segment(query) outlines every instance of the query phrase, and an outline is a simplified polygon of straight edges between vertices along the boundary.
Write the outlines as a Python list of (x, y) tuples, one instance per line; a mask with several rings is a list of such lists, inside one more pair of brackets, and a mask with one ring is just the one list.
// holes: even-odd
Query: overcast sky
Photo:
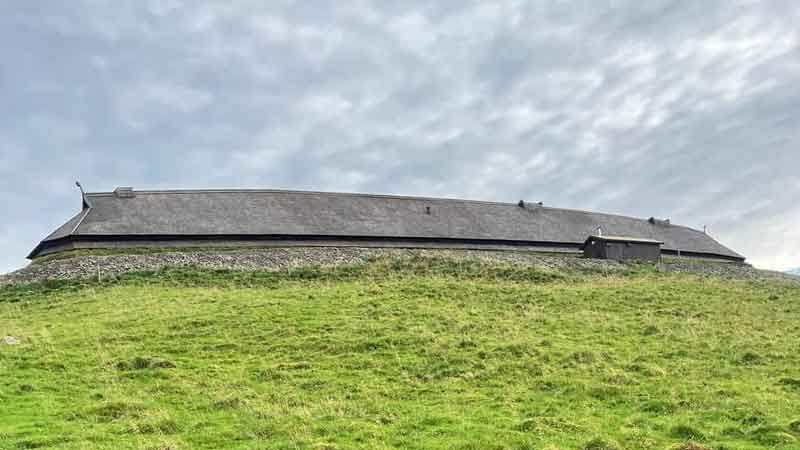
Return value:
[(108, 191), (118, 185), (150, 188), (262, 187), (457, 197), (503, 201), (542, 200), (548, 205), (667, 219), (700, 229), (707, 224), (710, 234), (760, 267), (779, 269), (800, 266), (800, 2), (784, 1), (463, 1), (161, 1), (0, 1), (0, 273), (20, 267), (35, 243), (78, 211), (81, 203), (73, 182), (78, 178), (89, 191)]

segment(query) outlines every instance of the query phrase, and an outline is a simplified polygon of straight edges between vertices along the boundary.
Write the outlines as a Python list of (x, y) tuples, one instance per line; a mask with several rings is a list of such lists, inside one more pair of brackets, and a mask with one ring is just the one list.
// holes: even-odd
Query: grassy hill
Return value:
[(472, 449), (800, 449), (800, 287), (788, 283), (735, 281), (656, 272), (645, 267), (611, 275), (587, 272), (545, 272), (511, 266), (427, 258), (381, 259), (361, 267), (252, 273), (182, 269), (130, 274), (106, 281), (62, 282), (0, 288), (0, 335), (16, 338), (0, 344), (0, 449), (345, 449), (349, 448)]

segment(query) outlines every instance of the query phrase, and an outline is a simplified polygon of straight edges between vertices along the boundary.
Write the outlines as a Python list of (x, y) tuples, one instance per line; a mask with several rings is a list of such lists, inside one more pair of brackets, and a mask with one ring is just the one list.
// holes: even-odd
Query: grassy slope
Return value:
[(692, 441), (713, 449), (800, 448), (800, 352), (798, 346), (800, 289), (788, 285), (743, 283), (640, 271), (616, 277), (586, 274), (550, 275), (528, 270), (431, 260), (380, 261), (366, 268), (298, 271), (287, 274), (238, 274), (181, 270), (127, 276), (116, 282), (0, 288), (0, 334), (20, 337), (20, 346), (0, 345), (0, 448), (111, 449), (411, 448), (420, 449), (662, 449)]

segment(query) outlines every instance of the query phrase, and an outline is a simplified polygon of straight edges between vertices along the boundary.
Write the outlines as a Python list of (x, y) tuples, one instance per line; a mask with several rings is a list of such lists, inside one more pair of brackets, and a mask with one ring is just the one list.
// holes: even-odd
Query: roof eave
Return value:
[(91, 203), (84, 202), (84, 207), (80, 214), (80, 217), (76, 223), (67, 234), (50, 239), (47, 238), (42, 241), (27, 255), (26, 259), (32, 259), (38, 256), (39, 254), (48, 243), (55, 242), (69, 238), (78, 234), (78, 229), (84, 221), (93, 210)]
[(26, 259), (32, 260), (37, 257), (40, 252), (41, 251), (43, 246), (43, 242), (40, 242), (26, 257)]

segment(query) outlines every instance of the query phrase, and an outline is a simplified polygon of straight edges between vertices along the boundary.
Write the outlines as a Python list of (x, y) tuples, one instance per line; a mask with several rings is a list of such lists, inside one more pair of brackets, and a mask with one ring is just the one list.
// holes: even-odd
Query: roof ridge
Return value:
[(93, 207), (92, 206), (88, 206), (83, 212), (83, 213), (81, 217), (73, 228), (70, 232), (69, 235), (73, 235), (77, 234), (76, 232), (85, 219), (86, 219), (93, 209)]
[[(172, 190), (133, 190), (136, 195), (186, 194), (229, 193), (268, 193), (289, 194), (312, 195), (331, 195), (356, 197), (411, 200), (434, 201), (450, 201), (472, 203), (517, 206), (516, 202), (505, 202), (485, 200), (477, 200), (447, 197), (431, 197), (406, 195), (378, 194), (351, 192), (319, 191), (289, 190), (291, 189), (176, 189)], [(94, 197), (103, 196), (113, 196), (114, 192), (92, 192), (85, 195)]]

